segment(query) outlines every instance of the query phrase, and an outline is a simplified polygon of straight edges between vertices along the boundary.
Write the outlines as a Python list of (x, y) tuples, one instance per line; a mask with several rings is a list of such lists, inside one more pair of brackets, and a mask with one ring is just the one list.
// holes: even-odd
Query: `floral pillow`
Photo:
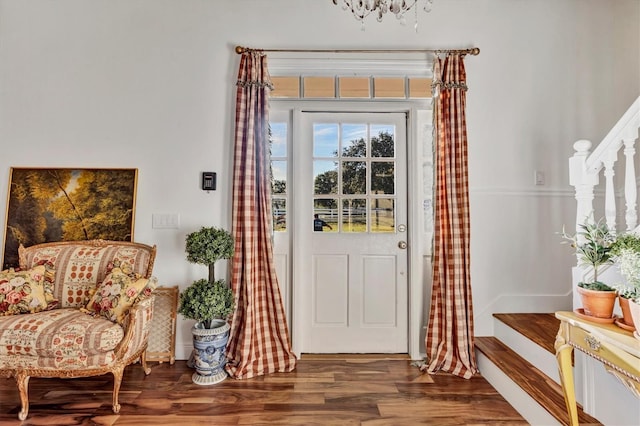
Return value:
[(87, 304), (86, 309), (90, 314), (97, 315), (101, 315), (110, 320), (119, 323), (123, 322), (127, 311), (131, 306), (137, 302), (140, 297), (148, 296), (155, 289), (157, 282), (155, 278), (144, 278), (139, 274), (131, 272), (128, 273), (119, 267), (113, 267), (110, 272), (105, 278), (97, 287), (95, 292)]
[(55, 276), (55, 269), (51, 263), (38, 265), (31, 269), (27, 270), (20, 270), (10, 269), (0, 272), (0, 315), (13, 315), (18, 314), (33, 313), (55, 308), (59, 304), (57, 300), (53, 298), (53, 284)]

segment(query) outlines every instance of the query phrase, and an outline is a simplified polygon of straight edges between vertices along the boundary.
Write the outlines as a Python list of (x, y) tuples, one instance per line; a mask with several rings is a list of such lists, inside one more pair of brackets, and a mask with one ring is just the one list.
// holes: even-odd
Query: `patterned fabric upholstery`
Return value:
[(114, 322), (100, 315), (88, 315), (84, 307), (96, 290), (97, 283), (102, 283), (107, 275), (117, 266), (129, 273), (140, 275), (155, 285), (157, 280), (151, 275), (156, 254), (156, 247), (138, 243), (100, 240), (43, 243), (27, 248), (20, 246), (18, 251), (21, 269), (29, 269), (48, 262), (54, 266), (56, 271), (53, 286), (53, 296), (60, 300), (60, 308), (36, 313), (0, 317), (0, 377), (12, 377), (16, 380), (22, 407), (18, 415), (18, 420), (25, 420), (29, 410), (28, 382), (31, 377), (66, 378), (95, 376), (113, 373), (113, 390), (112, 411), (117, 414), (120, 409), (118, 396), (124, 368), (139, 359), (147, 376), (151, 371), (146, 364), (145, 352), (153, 309), (154, 296), (143, 288), (141, 297), (137, 297), (129, 309), (125, 307), (116, 313), (121, 315), (122, 323)]
[(91, 295), (97, 284), (103, 281), (115, 259), (131, 266), (132, 271), (146, 277), (150, 276), (151, 258), (151, 253), (147, 250), (117, 243), (109, 244), (102, 246), (94, 246), (71, 242), (67, 244), (63, 243), (43, 244), (27, 248), (20, 246), (19, 250), (20, 268), (27, 269), (44, 262), (50, 262), (55, 266), (56, 274), (54, 285), (54, 298), (60, 301), (60, 308), (73, 307), (84, 307), (90, 299)]
[(67, 308), (24, 315), (0, 317), (0, 355), (4, 362), (18, 366), (26, 366), (44, 368), (83, 368), (89, 366), (107, 366), (114, 361), (114, 350), (124, 335), (122, 326), (100, 317), (94, 318), (73, 308)]
[(96, 315), (100, 315), (112, 321), (122, 323), (126, 313), (133, 304), (138, 301), (141, 296), (149, 296), (157, 285), (157, 281), (155, 277), (149, 278), (143, 278), (140, 274), (134, 273), (125, 273), (120, 267), (115, 267), (96, 288), (96, 290), (87, 305), (86, 311)]
[(154, 297), (142, 298), (137, 304), (134, 311), (136, 320), (135, 328), (132, 339), (127, 346), (126, 352), (124, 358), (126, 359), (132, 356), (142, 348), (147, 342), (150, 330), (153, 311)]
[(33, 313), (48, 309), (52, 309), (57, 306), (58, 301), (53, 299), (52, 295), (53, 291), (53, 283), (55, 271), (50, 263), (45, 265), (38, 265), (31, 269), (18, 271), (11, 269), (0, 272), (0, 315), (9, 315)]

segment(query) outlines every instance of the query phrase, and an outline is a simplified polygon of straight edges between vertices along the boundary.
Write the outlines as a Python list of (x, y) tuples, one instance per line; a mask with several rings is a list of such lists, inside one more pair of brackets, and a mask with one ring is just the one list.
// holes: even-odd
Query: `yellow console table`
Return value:
[(572, 312), (556, 312), (555, 316), (561, 321), (560, 327), (555, 342), (556, 357), (559, 365), (560, 377), (571, 425), (578, 425), (578, 419), (576, 405), (572, 363), (572, 353), (575, 348), (604, 364), (606, 370), (622, 382), (636, 397), (640, 398), (640, 340), (635, 338), (632, 332), (626, 331), (613, 324), (597, 323), (584, 319)]

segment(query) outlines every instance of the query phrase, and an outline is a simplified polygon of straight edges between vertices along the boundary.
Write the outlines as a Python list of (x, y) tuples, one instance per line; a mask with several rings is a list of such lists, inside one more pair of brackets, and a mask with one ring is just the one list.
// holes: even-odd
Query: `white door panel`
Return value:
[(313, 324), (314, 327), (348, 326), (348, 307), (349, 293), (348, 295), (349, 284), (348, 257), (345, 255), (313, 255), (313, 273), (312, 290), (313, 294), (312, 298), (313, 304), (312, 310)]
[(395, 283), (395, 278), (397, 274), (396, 261), (396, 256), (368, 256), (362, 256), (362, 271), (363, 293), (362, 308), (363, 306), (362, 319), (363, 326), (370, 326), (377, 327), (382, 326), (395, 327), (397, 324), (397, 310), (395, 306), (397, 302), (397, 298), (395, 285), (389, 285)]
[[(303, 324), (302, 352), (315, 353), (363, 352), (374, 353), (406, 353), (408, 348), (407, 297), (407, 250), (398, 246), (407, 239), (406, 224), (407, 217), (406, 184), (406, 116), (402, 113), (300, 113), (301, 126), (293, 143), (294, 161), (295, 237), (294, 265), (297, 291), (302, 292), (303, 310)], [(326, 222), (314, 231), (314, 214)]]

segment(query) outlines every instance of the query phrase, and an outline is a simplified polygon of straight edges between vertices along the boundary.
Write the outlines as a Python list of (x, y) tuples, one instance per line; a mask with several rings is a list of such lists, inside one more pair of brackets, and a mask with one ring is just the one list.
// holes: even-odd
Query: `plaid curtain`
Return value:
[(242, 54), (239, 68), (237, 86), (233, 199), (233, 234), (235, 238), (235, 254), (232, 261), (232, 287), (235, 294), (236, 304), (227, 351), (227, 371), (233, 378), (244, 379), (275, 372), (290, 372), (296, 367), (296, 357), (291, 351), (286, 318), (274, 266), (271, 235), (272, 223), (270, 189), (268, 121), (268, 93), (271, 88), (266, 56), (260, 51), (250, 51)]
[(434, 97), (434, 126), (435, 138), (434, 157), (436, 161), (433, 264), (433, 284), (429, 325), (426, 341), (428, 361), (427, 369), (429, 373), (444, 371), (467, 379), (477, 372), (477, 365), (475, 361), (469, 245), (470, 236), (469, 211), (466, 120), (466, 76), (462, 54), (453, 53), (443, 59), (437, 58), (434, 63), (433, 81)]

